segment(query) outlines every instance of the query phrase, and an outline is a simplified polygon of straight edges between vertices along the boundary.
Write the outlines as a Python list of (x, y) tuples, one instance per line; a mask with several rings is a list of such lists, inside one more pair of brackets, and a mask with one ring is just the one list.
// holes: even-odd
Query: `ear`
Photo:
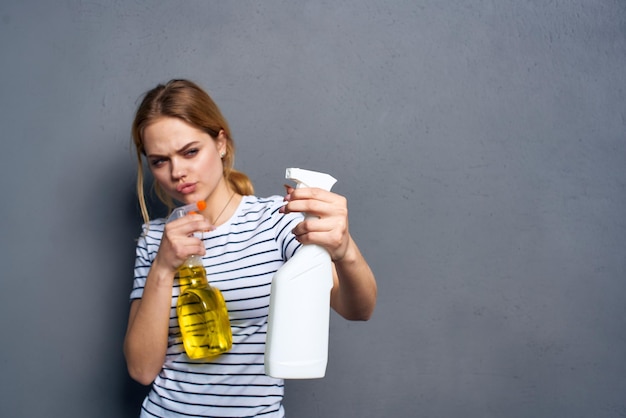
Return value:
[(217, 137), (215, 138), (215, 142), (218, 153), (225, 153), (227, 149), (228, 136), (226, 134), (224, 130), (220, 130)]

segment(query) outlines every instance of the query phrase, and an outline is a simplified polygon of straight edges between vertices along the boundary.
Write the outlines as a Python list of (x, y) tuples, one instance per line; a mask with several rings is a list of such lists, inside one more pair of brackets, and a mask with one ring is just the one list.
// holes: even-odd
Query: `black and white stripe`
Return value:
[[(205, 233), (203, 239), (207, 251), (203, 259), (210, 284), (220, 289), (226, 301), (233, 334), (233, 347), (229, 352), (212, 359), (199, 361), (189, 359), (184, 352), (175, 310), (179, 289), (175, 282), (171, 304), (168, 347), (165, 363), (142, 407), (141, 417), (284, 417), (284, 412), (281, 403), (284, 391), (284, 381), (266, 376), (264, 372), (264, 352), (271, 281), (275, 271), (291, 257), (299, 246), (291, 231), (302, 218), (299, 214), (282, 215), (278, 211), (282, 203), (282, 197), (259, 198), (245, 195), (236, 212), (230, 220), (210, 233)], [(151, 221), (148, 232), (139, 238), (136, 252), (135, 275), (130, 300), (141, 298), (148, 272), (158, 250), (164, 227), (164, 219)]]

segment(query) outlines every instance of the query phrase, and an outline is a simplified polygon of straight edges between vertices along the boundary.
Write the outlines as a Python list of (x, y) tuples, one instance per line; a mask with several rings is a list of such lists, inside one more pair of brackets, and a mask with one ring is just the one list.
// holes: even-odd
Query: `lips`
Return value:
[(196, 188), (196, 184), (194, 183), (180, 183), (176, 188), (177, 191), (182, 194), (189, 194), (194, 192)]

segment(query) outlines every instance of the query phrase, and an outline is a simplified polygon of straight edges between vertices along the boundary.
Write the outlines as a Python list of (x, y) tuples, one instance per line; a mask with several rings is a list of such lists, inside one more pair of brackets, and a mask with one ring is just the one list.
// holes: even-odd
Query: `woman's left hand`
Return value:
[(310, 216), (296, 226), (292, 231), (298, 241), (303, 244), (316, 244), (326, 248), (334, 262), (340, 261), (345, 255), (351, 240), (349, 233), (347, 199), (341, 195), (317, 188), (304, 188), (296, 189), (288, 185), (284, 185), (287, 193), (285, 197), (286, 204), (280, 211), (284, 213), (295, 212), (303, 212)]

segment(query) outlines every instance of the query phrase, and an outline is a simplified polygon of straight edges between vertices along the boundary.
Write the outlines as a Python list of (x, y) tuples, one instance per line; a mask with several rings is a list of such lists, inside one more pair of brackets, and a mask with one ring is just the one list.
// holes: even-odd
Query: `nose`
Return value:
[(188, 175), (184, 166), (180, 161), (176, 161), (172, 158), (171, 167), (171, 175), (173, 180), (178, 181), (183, 179)]

